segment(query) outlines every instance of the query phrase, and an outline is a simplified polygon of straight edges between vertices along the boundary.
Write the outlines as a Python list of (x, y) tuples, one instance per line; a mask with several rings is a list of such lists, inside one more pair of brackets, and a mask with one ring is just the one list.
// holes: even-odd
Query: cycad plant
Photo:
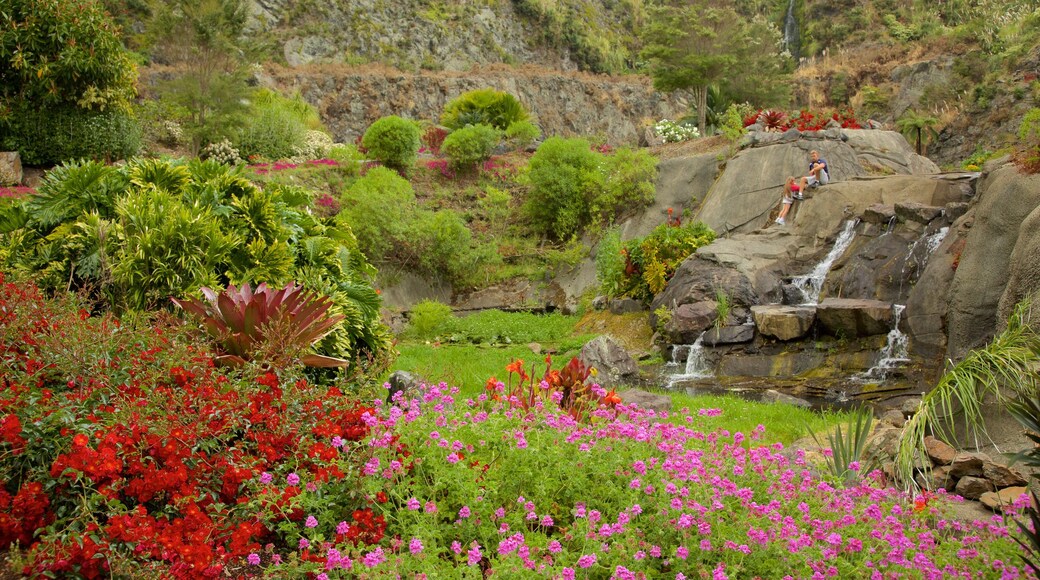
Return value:
[(964, 423), (968, 435), (978, 440), (980, 435), (985, 436), (985, 426), (982, 419), (982, 402), (989, 396), (994, 397), (997, 403), (1006, 406), (1016, 399), (1025, 400), (1036, 396), (1038, 383), (1035, 365), (1040, 353), (1040, 336), (1027, 324), (1030, 303), (1024, 302), (1017, 305), (1004, 331), (985, 347), (971, 351), (965, 358), (942, 377), (937, 385), (922, 398), (921, 407), (905, 426), (900, 438), (896, 461), (896, 477), (908, 488), (916, 486), (913, 475), (914, 458), (924, 457), (924, 438), (931, 433), (941, 439), (952, 440), (953, 426), (955, 419)]
[(216, 362), (227, 365), (242, 365), (253, 360), (275, 368), (283, 368), (298, 360), (307, 366), (324, 367), (347, 367), (347, 360), (304, 352), (328, 334), (345, 318), (341, 315), (330, 315), (329, 311), (333, 304), (327, 297), (315, 295), (292, 283), (280, 289), (275, 290), (262, 283), (254, 290), (247, 283), (238, 288), (232, 285), (219, 294), (204, 286), (201, 290), (206, 300), (189, 299), (171, 299), (175, 304), (201, 321), (206, 331), (219, 347)]

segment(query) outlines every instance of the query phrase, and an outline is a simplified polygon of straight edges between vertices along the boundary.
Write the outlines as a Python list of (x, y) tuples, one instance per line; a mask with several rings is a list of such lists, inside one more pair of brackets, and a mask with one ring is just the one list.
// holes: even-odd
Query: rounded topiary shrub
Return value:
[(527, 120), (529, 115), (525, 108), (515, 96), (505, 92), (487, 88), (470, 91), (462, 94), (447, 104), (441, 118), (442, 124), (451, 129), (458, 129), (467, 125), (485, 124), (504, 131), (515, 122)]
[(470, 168), (490, 158), (501, 137), (501, 132), (493, 127), (484, 124), (468, 125), (468, 126), (455, 130), (445, 138), (441, 148), (456, 169), (463, 169)]
[(354, 233), (362, 251), (372, 262), (381, 263), (392, 253), (407, 253), (411, 225), (417, 210), (413, 188), (409, 182), (393, 171), (384, 167), (376, 167), (367, 172), (365, 176), (355, 181), (341, 196), (342, 211), (336, 217), (337, 223), (346, 223)]
[(414, 165), (420, 146), (420, 131), (415, 123), (397, 116), (387, 116), (378, 120), (369, 127), (362, 138), (362, 144), (371, 156), (387, 167), (401, 171), (406, 172)]
[(433, 339), (447, 326), (453, 315), (451, 307), (435, 300), (423, 300), (413, 307), (409, 316), (409, 334), (418, 339)]
[(570, 139), (552, 137), (543, 143), (532, 157), (529, 166), (529, 177), (532, 187), (525, 204), (525, 210), (537, 230), (552, 239), (566, 239), (579, 234), (584, 226), (590, 223), (592, 216), (592, 203), (603, 189), (603, 177), (600, 169), (602, 156), (592, 150), (589, 141), (580, 138)]

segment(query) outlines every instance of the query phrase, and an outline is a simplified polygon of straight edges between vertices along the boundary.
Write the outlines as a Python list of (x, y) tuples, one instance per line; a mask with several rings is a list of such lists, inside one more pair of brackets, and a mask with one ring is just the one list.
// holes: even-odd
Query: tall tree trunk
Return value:
[(698, 128), (702, 137), (706, 135), (706, 121), (707, 99), (707, 85), (704, 86), (693, 88), (693, 94), (696, 102), (696, 106), (698, 114)]

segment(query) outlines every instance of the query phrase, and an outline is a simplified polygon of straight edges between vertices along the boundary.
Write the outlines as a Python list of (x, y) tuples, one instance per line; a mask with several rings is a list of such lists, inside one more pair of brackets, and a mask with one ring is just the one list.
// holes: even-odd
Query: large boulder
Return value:
[[(1013, 166), (1008, 165), (995, 170), (980, 181), (977, 203), (973, 211), (974, 222), (967, 234), (950, 290), (950, 304), (948, 316), (948, 357), (958, 361), (969, 350), (987, 342), (996, 331), (998, 307), (1009, 283), (1012, 255), (1027, 217), (1040, 205), (1040, 175), (1023, 175)], [(1016, 294), (1028, 285), (1028, 268), (1022, 268), (1020, 278), (1016, 282)], [(1031, 244), (1028, 238), (1036, 234), (1030, 231), (1023, 243), (1023, 253)], [(1004, 306), (1012, 299), (1010, 294)]]
[(816, 308), (812, 306), (761, 305), (752, 307), (752, 312), (757, 330), (760, 334), (786, 341), (803, 337), (807, 334), (816, 318)]
[[(1040, 288), (1040, 207), (1036, 207), (1022, 222), (1015, 245), (1010, 257), (1010, 266), (1007, 284), (998, 304), (997, 319), (997, 331), (1002, 330), (1017, 304), (1023, 300), (1034, 296)], [(1033, 321), (1038, 320), (1033, 316)]]
[(672, 408), (672, 398), (666, 395), (653, 393), (639, 389), (631, 389), (617, 393), (625, 405), (632, 405), (645, 410), (651, 410), (658, 414), (670, 412)]
[(755, 326), (752, 324), (742, 324), (740, 325), (725, 326), (717, 329), (711, 329), (704, 334), (702, 344), (706, 346), (716, 346), (751, 342), (754, 338), (755, 334)]
[(671, 317), (662, 329), (663, 333), (668, 341), (673, 344), (693, 344), (701, 334), (714, 324), (717, 317), (717, 303), (713, 301), (704, 301), (691, 304), (682, 304), (672, 312)]
[(816, 309), (816, 316), (822, 326), (835, 336), (851, 338), (881, 334), (886, 334), (892, 329), (893, 311), (891, 303), (874, 300), (838, 298), (828, 298), (819, 303)]
[(636, 382), (639, 376), (638, 366), (630, 354), (616, 341), (612, 338), (607, 336), (599, 336), (585, 344), (581, 350), (579, 358), (586, 366), (595, 368), (597, 372), (595, 381), (602, 386), (609, 387)]
[(726, 294), (731, 306), (747, 307), (758, 303), (759, 299), (748, 278), (736, 270), (695, 254), (686, 259), (677, 269), (664, 291), (656, 296), (651, 305), (651, 311), (664, 307), (670, 309), (675, 309), (682, 305), (716, 300), (718, 292)]
[[(849, 140), (799, 140), (743, 150), (728, 161), (726, 170), (712, 187), (697, 217), (720, 233), (754, 231), (767, 224), (771, 213), (778, 205), (785, 177), (805, 175), (810, 150), (815, 149), (828, 161), (832, 183), (813, 192), (812, 203), (798, 203), (789, 227), (835, 229), (843, 219), (847, 208), (858, 214), (872, 204), (911, 201), (941, 206), (961, 194), (950, 195), (951, 184), (926, 176), (910, 177), (905, 174), (938, 172), (936, 166), (913, 152), (904, 138), (897, 133), (882, 131), (843, 131)], [(890, 183), (880, 187), (872, 183), (865, 188), (859, 179), (878, 167), (901, 174), (876, 180)], [(833, 197), (834, 201), (824, 204), (806, 217), (806, 210), (822, 204), (815, 203)]]
[(23, 179), (23, 171), (19, 151), (11, 151), (9, 152), (0, 152), (0, 187), (21, 184)]

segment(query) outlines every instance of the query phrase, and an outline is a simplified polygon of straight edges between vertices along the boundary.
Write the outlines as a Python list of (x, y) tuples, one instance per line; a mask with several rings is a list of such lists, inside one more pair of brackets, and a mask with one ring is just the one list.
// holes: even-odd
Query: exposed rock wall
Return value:
[[(1011, 255), (1019, 241), (1024, 221), (1040, 204), (1040, 176), (1024, 176), (1013, 166), (1008, 165), (994, 170), (980, 182), (977, 201), (973, 207), (962, 219), (963, 226), (970, 224), (949, 290), (950, 308), (948, 316), (949, 356), (956, 361), (969, 350), (989, 340), (998, 326), (998, 306), (1008, 284), (1013, 269), (1025, 274), (1024, 270), (1012, 266)], [(1025, 232), (1027, 237), (1022, 240), (1023, 248), (1035, 243), (1031, 238), (1036, 235), (1035, 230)], [(1024, 292), (1024, 285), (1016, 282), (1014, 293)], [(1018, 281), (1028, 280), (1028, 276), (1019, 276)]]
[(667, 95), (654, 90), (649, 78), (637, 76), (612, 77), (578, 73), (565, 73), (532, 67), (496, 66), (464, 73), (436, 72), (408, 73), (376, 66), (352, 67), (333, 65), (313, 66), (274, 69), (265, 81), (286, 90), (298, 90), (305, 99), (317, 108), (321, 117), (338, 141), (351, 141), (366, 130), (370, 124), (381, 117), (391, 114), (413, 119), (438, 120), (446, 103), (466, 91), (489, 87), (514, 94), (535, 117), (545, 136), (600, 135), (613, 144), (637, 144), (646, 125), (663, 118), (677, 118), (685, 114), (689, 103), (680, 95)]

